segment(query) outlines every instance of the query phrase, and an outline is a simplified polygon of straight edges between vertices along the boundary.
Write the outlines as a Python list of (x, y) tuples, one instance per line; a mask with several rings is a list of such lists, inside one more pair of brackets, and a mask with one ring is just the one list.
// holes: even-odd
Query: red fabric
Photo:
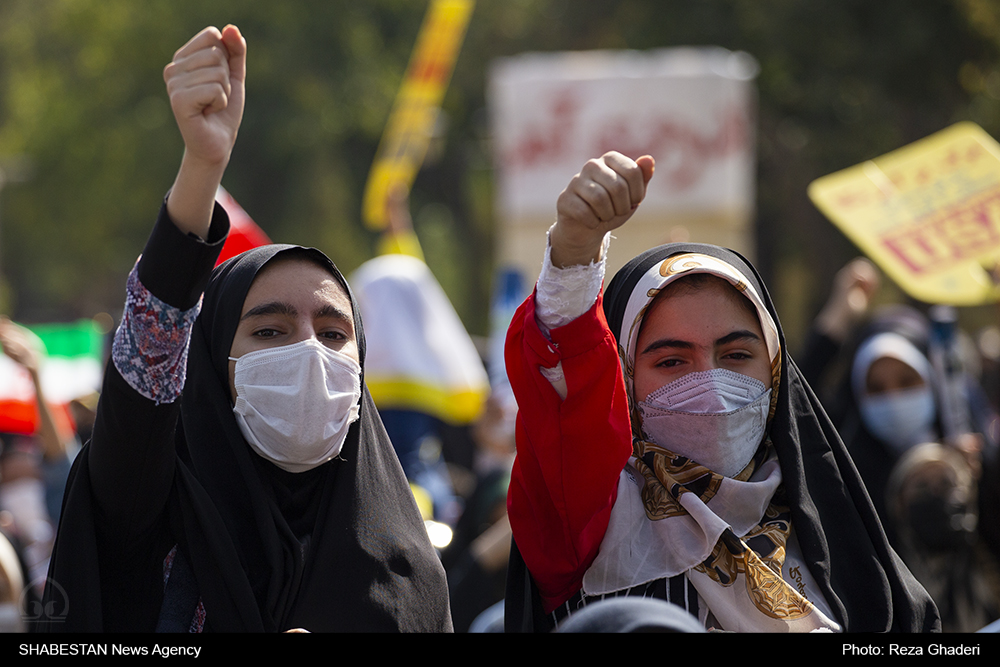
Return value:
[(216, 263), (217, 266), (230, 258), (250, 249), (272, 243), (264, 231), (259, 227), (233, 197), (220, 186), (217, 196), (217, 200), (227, 212), (230, 222), (230, 230)]
[[(593, 562), (606, 532), (620, 474), (633, 450), (626, 393), (619, 365), (615, 341), (604, 316), (601, 296), (588, 312), (567, 325), (551, 331), (551, 344), (537, 326), (534, 313), (536, 300), (532, 294), (516, 312), (507, 335), (505, 354), (508, 375), (519, 407), (516, 430), (517, 453), (508, 494), (508, 513), (515, 541), (549, 612), (579, 591), (584, 573)], [(567, 398), (563, 401), (547, 379), (538, 371), (539, 367), (553, 368), (561, 360), (567, 386)]]
[(269, 244), (271, 241), (261, 229), (255, 226), (242, 228), (232, 227), (218, 259), (215, 266), (217, 266), (228, 259), (250, 249)]
[[(15, 433), (29, 435), (37, 433), (40, 423), (37, 406), (34, 400), (27, 402), (10, 399), (0, 400), (0, 432)], [(50, 410), (60, 432), (66, 433), (74, 428), (69, 406), (65, 404), (54, 405), (50, 404)]]

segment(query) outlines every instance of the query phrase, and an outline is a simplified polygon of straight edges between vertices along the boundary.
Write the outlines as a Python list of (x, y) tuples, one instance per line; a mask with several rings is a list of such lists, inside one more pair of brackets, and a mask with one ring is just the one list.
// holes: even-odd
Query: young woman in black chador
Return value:
[(211, 270), (228, 230), (228, 218), (213, 201), (234, 144), (243, 111), (246, 44), (236, 27), (206, 28), (179, 50), (163, 73), (186, 149), (181, 167), (144, 252), (129, 279), (125, 316), (117, 333), (91, 443), (80, 453), (71, 476), (46, 590), (44, 631), (444, 631), (452, 629), (444, 573), (430, 544), (405, 479), (364, 383), (365, 342), (359, 311), (344, 277), (321, 251), (274, 244), (246, 252)]

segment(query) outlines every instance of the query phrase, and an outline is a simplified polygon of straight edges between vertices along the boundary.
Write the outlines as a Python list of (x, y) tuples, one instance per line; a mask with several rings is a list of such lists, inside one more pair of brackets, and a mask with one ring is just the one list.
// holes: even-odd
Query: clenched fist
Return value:
[(175, 53), (172, 62), (165, 67), (164, 75), (174, 115), (185, 144), (185, 151), (178, 174), (167, 200), (167, 208), (170, 218), (181, 231), (206, 238), (211, 220), (216, 190), (220, 184), (234, 146), (241, 121), (245, 102), (246, 43), (237, 27), (228, 24), (221, 32), (212, 26), (202, 30)]
[(237, 27), (229, 25), (220, 32), (217, 28), (209, 27), (201, 31), (175, 53), (172, 62), (165, 67), (164, 76), (174, 116), (183, 137), (188, 156), (210, 163), (227, 162), (232, 150), (241, 121), (245, 101), (246, 43)]
[(646, 186), (653, 174), (655, 163), (651, 156), (643, 156), (634, 161), (626, 156), (616, 152), (608, 152), (600, 158), (589, 160), (560, 195), (557, 202), (557, 220), (549, 235), (552, 250), (551, 257), (553, 264), (558, 267), (586, 264), (599, 258), (601, 244), (606, 233), (623, 225), (632, 215), (645, 196)]

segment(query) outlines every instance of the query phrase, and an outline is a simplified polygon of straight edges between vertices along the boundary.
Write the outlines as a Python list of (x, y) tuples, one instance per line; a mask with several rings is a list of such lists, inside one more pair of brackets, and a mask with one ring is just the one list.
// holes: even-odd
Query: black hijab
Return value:
[[(188, 563), (206, 611), (206, 629), (214, 631), (280, 631), (300, 627), (312, 631), (451, 631), (451, 623), (445, 574), (429, 540), (400, 466), (363, 381), (365, 345), (360, 312), (346, 281), (331, 261), (319, 250), (283, 245), (267, 245), (232, 258), (212, 272), (200, 315), (194, 325), (176, 435), (176, 471), (166, 513), (170, 536)], [(246, 443), (233, 414), (228, 379), (228, 357), (246, 296), (258, 272), (275, 258), (298, 257), (327, 269), (351, 298), (362, 373), (360, 418), (352, 424), (339, 457), (305, 473), (288, 473), (257, 456)], [(64, 548), (57, 558), (68, 601), (101, 610), (92, 597), (102, 592), (84, 581), (86, 572)], [(84, 564), (98, 560), (93, 539), (76, 540)], [(85, 459), (72, 476), (83, 479), (80, 494), (90, 486)], [(61, 629), (100, 629), (100, 622), (83, 624), (72, 623)], [(142, 599), (138, 616), (152, 603)], [(72, 528), (78, 539), (84, 530)]]
[[(699, 253), (721, 260), (744, 275), (762, 300), (776, 326), (783, 357), (774, 414), (768, 431), (779, 458), (784, 486), (790, 506), (792, 523), (806, 563), (840, 625), (848, 632), (902, 631), (913, 632), (940, 630), (940, 623), (934, 603), (890, 548), (867, 493), (842, 441), (815, 395), (789, 357), (776, 312), (759, 275), (746, 259), (733, 251), (705, 244), (667, 244), (647, 251), (632, 259), (616, 274), (605, 292), (604, 310), (610, 329), (618, 340), (630, 296), (643, 276), (652, 268), (677, 253)], [(508, 627), (534, 628), (541, 605), (518, 552), (512, 555), (508, 586), (509, 596)]]
[[(883, 519), (887, 518), (885, 494), (890, 473), (900, 456), (895, 451), (869, 431), (862, 420), (859, 408), (860, 397), (856, 395), (851, 370), (853, 360), (860, 347), (874, 336), (884, 333), (898, 334), (908, 341), (925, 357), (929, 357), (930, 324), (926, 317), (918, 311), (908, 306), (895, 305), (881, 310), (860, 332), (847, 357), (846, 371), (830, 407), (830, 414), (861, 475), (878, 514)], [(892, 526), (886, 525), (891, 544), (896, 542)], [(935, 432), (940, 433), (940, 423), (936, 418), (934, 426)]]
[[(264, 630), (303, 627), (310, 630), (450, 630), (447, 591), (442, 568), (429, 542), (406, 481), (367, 389), (363, 389), (360, 417), (351, 427), (341, 453), (335, 460), (305, 473), (289, 473), (261, 459), (248, 448), (234, 417), (229, 393), (228, 357), (244, 302), (254, 278), (272, 259), (292, 256), (314, 262), (329, 271), (350, 297), (364, 385), (365, 341), (360, 311), (346, 281), (334, 264), (319, 250), (271, 244), (239, 255), (217, 268), (205, 293), (202, 312), (194, 326), (181, 413), (183, 443), (178, 446), (222, 519), (255, 598)], [(207, 547), (215, 553), (226, 550), (212, 536), (195, 534), (206, 541), (190, 547), (192, 556)]]

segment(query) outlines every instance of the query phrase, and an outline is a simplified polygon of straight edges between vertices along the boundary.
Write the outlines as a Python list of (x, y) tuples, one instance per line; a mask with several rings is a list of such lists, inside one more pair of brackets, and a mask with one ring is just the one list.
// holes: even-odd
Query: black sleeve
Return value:
[(137, 267), (139, 280), (150, 292), (169, 305), (182, 310), (187, 310), (197, 304), (207, 284), (213, 267), (220, 253), (229, 230), (229, 220), (227, 214), (220, 204), (216, 201), (207, 241), (194, 235), (181, 232), (169, 217), (165, 199)]
[[(162, 514), (171, 488), (175, 463), (175, 432), (179, 411), (179, 401), (158, 405), (140, 394), (124, 380), (112, 361), (108, 362), (91, 444), (88, 452), (95, 509), (105, 536), (113, 542), (117, 553), (128, 554), (136, 544), (146, 542)], [(164, 203), (136, 270), (140, 281), (157, 298), (181, 311), (197, 305), (229, 229), (228, 215), (216, 202), (208, 242), (181, 232), (169, 218)]]

